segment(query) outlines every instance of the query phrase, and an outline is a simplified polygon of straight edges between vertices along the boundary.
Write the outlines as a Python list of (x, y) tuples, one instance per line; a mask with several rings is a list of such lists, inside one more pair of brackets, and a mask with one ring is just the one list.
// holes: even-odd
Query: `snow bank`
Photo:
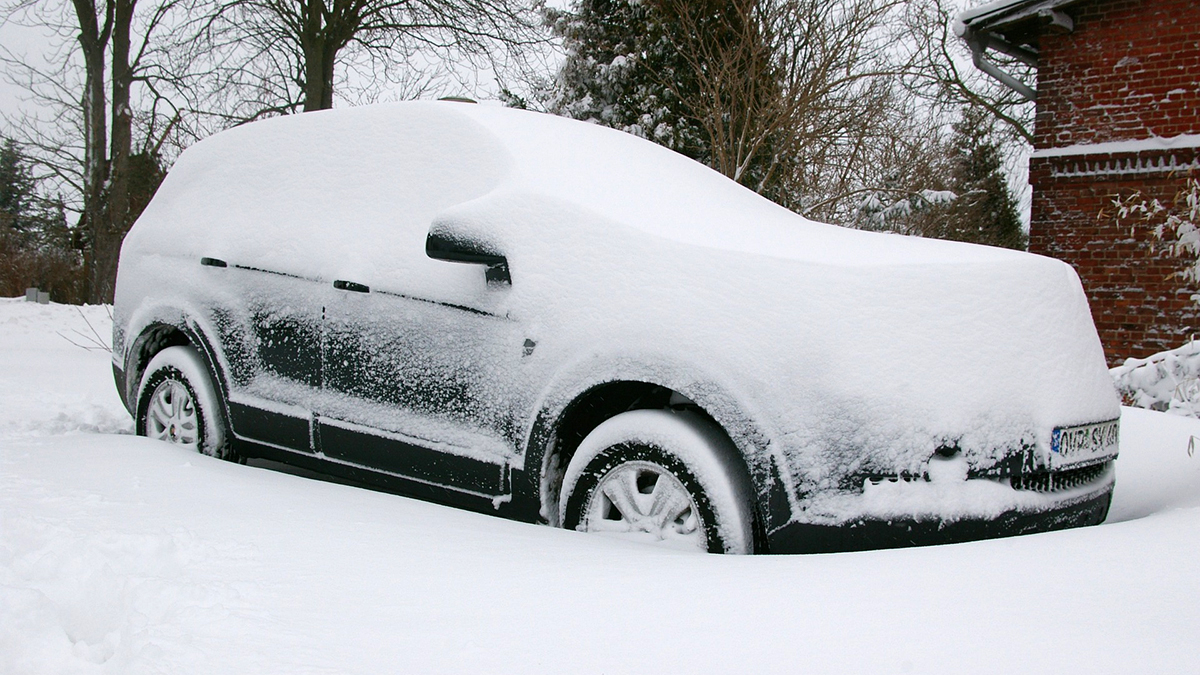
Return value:
[(0, 412), (0, 436), (17, 437), (83, 431), (105, 433), (132, 432), (132, 422), (116, 395), (107, 349), (112, 333), (109, 307), (102, 306), (43, 305), (25, 302), (22, 298), (0, 300)]
[[(813, 556), (745, 557), (691, 555), (494, 518), (399, 497), (228, 463), (136, 437), (24, 426), (21, 400), (36, 396), (44, 416), (76, 418), (80, 393), (115, 417), (121, 409), (109, 376), (107, 354), (81, 350), (55, 335), (76, 325), (75, 308), (0, 301), (0, 622), (0, 672), (15, 675), (93, 673), (199, 675), (215, 673), (616, 673), (658, 668), (676, 672), (839, 673), (843, 672), (952, 674), (1189, 673), (1200, 671), (1194, 628), (1200, 624), (1200, 458), (1187, 455), (1188, 438), (1200, 434), (1200, 421), (1136, 409), (1123, 410), (1119, 479), (1109, 523), (1097, 527), (949, 546)], [(95, 307), (98, 332), (106, 314)]]

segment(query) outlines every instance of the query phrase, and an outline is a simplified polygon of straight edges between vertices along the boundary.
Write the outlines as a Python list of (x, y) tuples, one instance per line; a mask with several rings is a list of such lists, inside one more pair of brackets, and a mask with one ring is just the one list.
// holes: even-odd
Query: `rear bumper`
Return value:
[(948, 522), (934, 519), (884, 520), (863, 519), (837, 525), (791, 522), (768, 535), (770, 553), (822, 553), (946, 544), (1095, 525), (1104, 521), (1109, 511), (1114, 483), (1110, 478), (1097, 489), (1056, 504), (1052, 508), (1036, 510), (1010, 510), (995, 518), (983, 519), (961, 519)]

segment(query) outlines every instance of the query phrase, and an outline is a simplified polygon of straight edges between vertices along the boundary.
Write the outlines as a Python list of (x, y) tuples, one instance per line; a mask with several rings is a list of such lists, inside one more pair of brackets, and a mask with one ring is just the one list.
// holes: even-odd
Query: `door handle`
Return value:
[(365, 285), (350, 281), (342, 280), (336, 280), (332, 283), (335, 289), (361, 293), (369, 293), (370, 291), (369, 287)]

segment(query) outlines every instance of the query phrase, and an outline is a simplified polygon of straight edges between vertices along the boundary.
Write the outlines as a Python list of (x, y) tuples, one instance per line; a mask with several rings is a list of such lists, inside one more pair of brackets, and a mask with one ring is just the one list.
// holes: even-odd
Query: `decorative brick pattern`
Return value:
[[(1030, 251), (1065, 260), (1074, 266), (1083, 281), (1106, 354), (1111, 364), (1180, 345), (1200, 329), (1200, 306), (1193, 297), (1200, 289), (1184, 283), (1178, 274), (1185, 266), (1147, 227), (1116, 221), (1112, 197), (1137, 192), (1169, 204), (1189, 173), (1200, 167), (1200, 155), (1194, 147), (1032, 158), (1029, 177), (1033, 188)], [(1200, 133), (1200, 3), (1195, 0), (1092, 0), (1067, 7), (1076, 27), (1069, 35), (1040, 35), (1039, 96), (1035, 133), (1036, 150)]]

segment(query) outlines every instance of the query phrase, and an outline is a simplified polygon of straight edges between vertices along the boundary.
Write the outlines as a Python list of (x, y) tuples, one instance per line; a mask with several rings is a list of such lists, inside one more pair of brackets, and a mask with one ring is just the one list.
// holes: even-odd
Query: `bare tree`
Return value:
[(679, 27), (669, 33), (676, 49), (690, 65), (691, 81), (684, 86), (677, 80), (662, 80), (684, 104), (708, 136), (711, 167), (789, 207), (806, 211), (805, 202), (830, 206), (829, 196), (851, 192), (860, 178), (850, 167), (860, 166), (879, 136), (889, 134), (889, 118), (897, 112), (894, 77), (906, 68), (889, 45), (894, 37), (888, 26), (900, 3), (893, 0), (736, 0), (732, 2), (697, 2), (686, 0), (659, 0), (666, 18)]
[(892, 0), (652, 0), (578, 0), (570, 12), (547, 12), (552, 29), (563, 38), (568, 55), (553, 82), (533, 90), (548, 111), (612, 126), (654, 140), (702, 162), (787, 207), (818, 216), (844, 215), (845, 203), (862, 185), (878, 182), (870, 172), (881, 145), (890, 145), (908, 116), (895, 76), (906, 68), (899, 51), (888, 48), (899, 2)]
[(936, 0), (576, 0), (569, 11), (547, 12), (550, 27), (562, 38), (567, 57), (553, 80), (533, 84), (533, 96), (513, 102), (611, 126), (651, 139), (701, 161), (752, 189), (807, 216), (853, 225), (918, 233), (936, 231), (954, 194), (948, 189), (950, 166), (946, 161), (951, 122), (975, 99), (1019, 124), (1027, 113), (1006, 90), (992, 89), (988, 80), (975, 78), (966, 51), (949, 32), (948, 11)]
[(931, 233), (929, 223), (942, 217), (945, 205), (957, 196), (947, 190), (950, 167), (946, 160), (947, 139), (936, 115), (893, 89), (887, 91), (876, 104), (875, 111), (850, 142), (837, 144), (827, 152), (823, 168), (810, 170), (809, 184), (815, 184), (811, 197), (804, 202), (802, 213), (810, 217), (864, 229), (898, 232), (911, 235), (926, 236)]
[[(912, 52), (903, 81), (910, 91), (936, 106), (946, 106), (956, 109), (983, 108), (1003, 124), (1013, 139), (1023, 143), (1032, 144), (1034, 105), (1016, 92), (979, 72), (972, 64), (968, 47), (952, 30), (955, 12), (946, 0), (920, 0), (906, 4), (905, 22), (911, 35), (907, 43)], [(1016, 58), (997, 53), (989, 57), (998, 61), (1003, 70), (1014, 73), (1026, 83), (1036, 79), (1035, 68)]]
[(432, 76), (447, 74), (451, 59), (459, 65), (478, 65), (543, 40), (533, 8), (522, 0), (217, 0), (198, 19), (200, 43), (210, 56), (220, 75), (214, 82), (217, 89), (233, 97), (211, 108), (220, 110), (228, 124), (269, 115), (332, 108), (339, 66), (359, 79), (397, 83), (407, 92), (420, 91)]
[[(175, 12), (185, 9), (184, 0), (167, 0), (139, 5), (137, 0), (73, 0), (68, 4), (49, 6), (29, 0), (7, 6), (4, 19), (49, 30), (55, 39), (46, 55), (48, 62), (44, 67), (6, 49), (0, 55), (8, 79), (24, 86), (30, 94), (35, 112), (13, 124), (44, 170), (56, 177), (67, 192), (78, 196), (68, 202), (81, 214), (75, 231), (83, 243), (87, 300), (94, 302), (111, 302), (120, 243), (149, 196), (134, 194), (140, 182), (135, 175), (149, 167), (152, 173), (160, 170), (154, 159), (168, 133), (177, 128), (182, 111), (163, 88), (181, 91), (182, 79), (165, 68), (155, 40), (176, 18)], [(140, 126), (146, 140), (139, 148), (134, 145), (134, 124)], [(137, 103), (148, 104), (139, 115)], [(135, 86), (143, 85), (142, 92), (135, 95)]]

